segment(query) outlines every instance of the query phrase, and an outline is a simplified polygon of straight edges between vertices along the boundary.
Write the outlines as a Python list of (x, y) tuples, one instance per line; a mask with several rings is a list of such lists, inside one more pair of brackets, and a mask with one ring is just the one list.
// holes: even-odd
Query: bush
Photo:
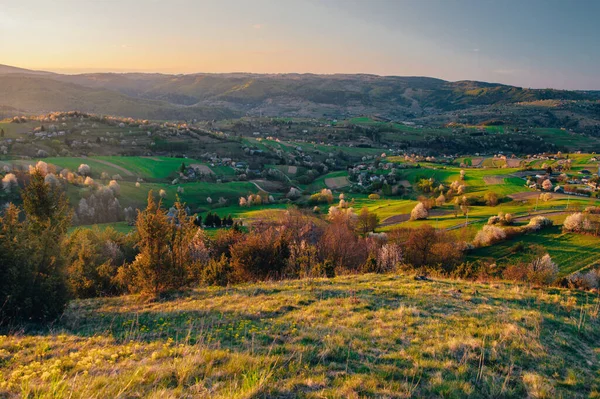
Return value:
[(499, 197), (498, 196), (495, 192), (488, 192), (484, 195), (484, 199), (487, 205), (491, 207), (493, 207), (497, 205), (499, 201)]
[(73, 295), (77, 298), (88, 298), (101, 296), (122, 294), (124, 290), (118, 279), (118, 270), (124, 263), (133, 261), (134, 252), (132, 239), (120, 233), (109, 227), (103, 230), (97, 229), (78, 228), (65, 240), (64, 251), (67, 264), (67, 278)]
[(243, 282), (263, 280), (269, 278), (281, 278), (285, 269), (290, 254), (289, 245), (286, 238), (273, 229), (272, 227), (261, 233), (253, 232), (248, 234), (240, 241), (231, 246), (230, 250), (231, 254), (231, 264), (236, 282)]
[(576, 272), (567, 277), (568, 287), (571, 288), (588, 290), (598, 288), (599, 282), (598, 270), (591, 270), (585, 273)]
[(210, 285), (227, 286), (231, 282), (233, 269), (232, 268), (228, 258), (223, 253), (218, 260), (213, 258), (209, 260), (203, 269), (202, 274), (201, 280), (206, 284)]
[(553, 221), (545, 217), (541, 216), (536, 216), (532, 218), (531, 218), (528, 224), (529, 225), (524, 226), (524, 230), (529, 231), (537, 231), (544, 228), (553, 226)]
[(570, 215), (566, 217), (563, 226), (563, 230), (571, 232), (583, 232), (586, 220), (583, 213), (578, 212)]
[(323, 189), (318, 193), (312, 194), (309, 200), (312, 204), (319, 203), (332, 203), (333, 201), (333, 195), (330, 189)]
[(476, 235), (474, 239), (473, 244), (478, 247), (490, 245), (506, 239), (506, 235), (505, 231), (501, 228), (491, 225), (485, 225)]
[(411, 214), (411, 220), (419, 220), (426, 219), (428, 216), (428, 212), (424, 204), (420, 202), (412, 209)]
[(376, 200), (380, 199), (380, 195), (375, 193), (371, 193), (373, 194), (369, 194), (368, 199), (372, 200)]
[(555, 281), (558, 274), (558, 267), (552, 260), (549, 254), (546, 254), (541, 257), (534, 260), (528, 265), (526, 275), (527, 281), (535, 285), (548, 285)]

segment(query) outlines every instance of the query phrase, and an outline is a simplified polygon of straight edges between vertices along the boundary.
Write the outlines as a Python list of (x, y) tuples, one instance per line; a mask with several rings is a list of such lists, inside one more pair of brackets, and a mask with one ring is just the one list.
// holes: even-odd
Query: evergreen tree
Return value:
[(160, 203), (155, 201), (152, 190), (148, 194), (146, 209), (138, 214), (136, 226), (139, 237), (138, 246), (140, 252), (131, 266), (133, 277), (132, 284), (135, 289), (147, 293), (159, 294), (170, 287), (168, 274), (169, 270), (168, 263), (164, 261), (167, 259), (169, 250), (167, 237), (166, 233), (169, 227), (169, 221), (165, 211), (160, 207)]
[(56, 186), (45, 183), (43, 174), (36, 168), (31, 174), (29, 183), (22, 192), (22, 196), (25, 218), (24, 222), (19, 222), (19, 209), (10, 205), (1, 221), (2, 228), (0, 232), (0, 291), (0, 300), (4, 303), (0, 313), (4, 317), (16, 319), (45, 320), (54, 318), (62, 312), (69, 296), (66, 282), (64, 257), (62, 253), (61, 243), (65, 236), (72, 216), (64, 193)]
[(165, 210), (161, 208), (161, 203), (155, 201), (151, 190), (149, 191), (147, 209), (139, 213), (136, 225), (139, 236), (138, 247), (140, 252), (131, 266), (131, 288), (149, 294), (158, 295), (172, 289), (178, 289), (186, 285), (195, 265), (190, 244), (199, 228), (193, 224), (193, 219), (186, 214), (184, 205), (177, 199), (174, 205), (175, 216), (169, 219)]
[(212, 227), (212, 226), (214, 222), (212, 213), (209, 211), (206, 216), (205, 219), (205, 225), (208, 227)]

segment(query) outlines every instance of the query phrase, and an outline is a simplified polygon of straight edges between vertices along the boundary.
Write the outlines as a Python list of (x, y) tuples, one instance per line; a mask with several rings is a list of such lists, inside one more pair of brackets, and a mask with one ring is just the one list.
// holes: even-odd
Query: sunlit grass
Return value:
[(224, 288), (200, 288), (164, 301), (146, 302), (135, 296), (75, 301), (51, 332), (9, 335), (0, 338), (0, 395), (43, 397), (212, 397), (235, 398), (270, 397), (535, 397), (587, 397), (599, 394), (600, 382), (598, 375), (598, 299), (593, 295), (562, 290), (533, 290), (509, 284), (477, 284), (443, 280), (417, 283), (411, 276), (383, 275), (364, 275), (323, 279), (265, 283)]

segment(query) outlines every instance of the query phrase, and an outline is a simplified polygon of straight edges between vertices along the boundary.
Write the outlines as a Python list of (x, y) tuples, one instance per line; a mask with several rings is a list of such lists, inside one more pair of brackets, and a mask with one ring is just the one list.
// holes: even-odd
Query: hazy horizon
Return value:
[[(51, 4), (38, 0), (0, 0), (0, 50), (3, 55), (1, 63), (23, 68), (72, 74), (102, 72), (126, 73), (131, 72), (177, 74), (204, 73), (265, 73), (370, 74), (386, 76), (425, 76), (451, 81), (470, 80), (501, 83), (523, 87), (592, 90), (600, 89), (600, 45), (596, 39), (600, 36), (600, 27), (594, 21), (600, 9), (600, 2), (585, 0), (572, 2), (533, 0), (525, 2), (509, 1), (436, 0), (424, 1), (343, 1), (339, 0), (295, 2), (226, 0), (218, 2), (162, 1), (139, 2), (134, 0), (101, 2), (60, 0)], [(30, 24), (32, 10), (45, 17)]]

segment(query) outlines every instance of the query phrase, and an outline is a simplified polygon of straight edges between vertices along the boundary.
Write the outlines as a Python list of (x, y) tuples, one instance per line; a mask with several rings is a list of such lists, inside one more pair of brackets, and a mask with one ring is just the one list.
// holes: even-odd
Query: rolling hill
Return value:
[(527, 89), (499, 84), (470, 81), (449, 82), (439, 79), (424, 77), (383, 76), (360, 74), (351, 75), (279, 74), (252, 74), (246, 73), (177, 75), (130, 73), (100, 73), (73, 75), (55, 74), (0, 65), (0, 106), (7, 106), (31, 112), (78, 110), (89, 112), (156, 119), (216, 119), (246, 115), (259, 115), (313, 117), (343, 117), (361, 115), (376, 115), (393, 119), (405, 119), (418, 118), (461, 110), (544, 100), (594, 101), (597, 97), (591, 92)]

